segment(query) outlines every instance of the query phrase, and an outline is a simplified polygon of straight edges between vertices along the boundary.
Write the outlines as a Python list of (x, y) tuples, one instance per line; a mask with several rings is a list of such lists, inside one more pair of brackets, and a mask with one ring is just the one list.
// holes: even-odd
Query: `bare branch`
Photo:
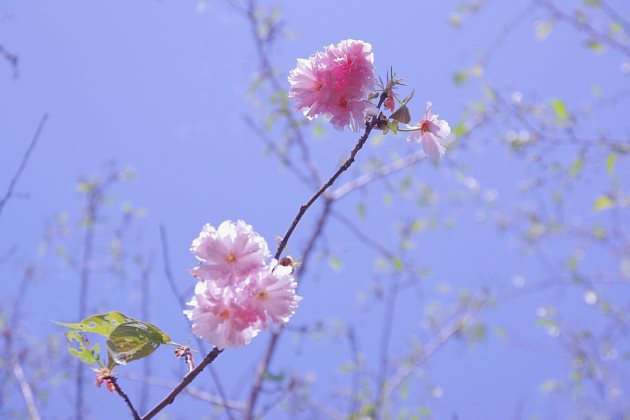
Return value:
[[(0, 200), (0, 216), (6, 204), (14, 195), (14, 189), (22, 174), (29, 160), (31, 155), (35, 148), (48, 118), (48, 114), (44, 114), (41, 119), (28, 147), (23, 156), (18, 169), (11, 180), (8, 188), (4, 195)], [(0, 51), (1, 53), (1, 46)]]
[(116, 377), (112, 376), (107, 376), (103, 378), (103, 379), (111, 383), (116, 391), (121, 397), (125, 402), (128, 407), (132, 413), (134, 420), (138, 420), (141, 418), (127, 395), (122, 389), (118, 383)]
[(212, 363), (223, 350), (214, 347), (206, 356), (203, 360), (193, 371), (189, 372), (175, 388), (160, 402), (148, 413), (141, 418), (143, 420), (147, 420), (152, 418), (162, 411), (167, 406), (173, 403), (177, 395), (178, 395), (203, 371), (205, 367)]

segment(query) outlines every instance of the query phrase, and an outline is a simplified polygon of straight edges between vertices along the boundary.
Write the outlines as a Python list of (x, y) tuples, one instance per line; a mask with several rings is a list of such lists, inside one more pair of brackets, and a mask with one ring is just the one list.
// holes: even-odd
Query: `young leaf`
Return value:
[[(71, 329), (66, 335), (68, 340), (68, 350), (71, 354), (82, 362), (90, 365), (98, 363), (100, 356), (100, 346), (97, 344), (90, 348), (89, 345), (89, 341), (78, 332)], [(72, 347), (72, 342), (77, 341), (78, 347)]]
[(409, 110), (406, 105), (402, 105), (401, 107), (394, 112), (391, 116), (391, 118), (397, 121), (407, 124), (411, 121), (411, 118)]
[(120, 325), (112, 330), (106, 343), (111, 356), (116, 363), (123, 365), (131, 361), (140, 359), (149, 355), (155, 351), (161, 344), (167, 344), (171, 342), (170, 337), (164, 332), (152, 324), (138, 321), (132, 321)]
[(599, 211), (604, 210), (610, 208), (614, 205), (613, 201), (607, 196), (601, 195), (603, 196), (598, 197), (596, 201), (595, 200), (594, 209), (595, 211)]
[(134, 319), (120, 312), (114, 311), (108, 313), (93, 315), (78, 323), (63, 323), (52, 321), (55, 323), (62, 326), (76, 330), (80, 330), (86, 332), (90, 332), (102, 335), (106, 337), (109, 336), (113, 329), (120, 325), (134, 320)]

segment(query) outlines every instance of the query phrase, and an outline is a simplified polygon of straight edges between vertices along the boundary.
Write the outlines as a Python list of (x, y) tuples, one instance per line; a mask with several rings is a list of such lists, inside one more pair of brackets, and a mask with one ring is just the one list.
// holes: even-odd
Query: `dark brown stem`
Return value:
[(153, 418), (167, 406), (173, 403), (177, 395), (183, 391), (204, 369), (208, 365), (213, 362), (222, 351), (215, 346), (205, 357), (201, 363), (193, 370), (187, 374), (177, 386), (159, 403), (151, 410), (140, 419), (147, 420)]
[(128, 407), (132, 413), (134, 420), (140, 420), (140, 416), (133, 405), (128, 396), (121, 388), (117, 381), (117, 378), (113, 376), (108, 376), (103, 379), (112, 384), (115, 390), (121, 397), (125, 402)]
[[(335, 172), (305, 204), (301, 206), (279, 245), (273, 258), (278, 259), (284, 250), (290, 238), (301, 219), (306, 212), (311, 206), (327, 189), (333, 185), (337, 178), (351, 166), (354, 161), (357, 154), (365, 144), (373, 128), (376, 124), (377, 119), (374, 116), (370, 121), (366, 123), (366, 127), (364, 133), (359, 139), (349, 156), (346, 160)], [(377, 108), (380, 108), (387, 97), (386, 93), (381, 94)]]

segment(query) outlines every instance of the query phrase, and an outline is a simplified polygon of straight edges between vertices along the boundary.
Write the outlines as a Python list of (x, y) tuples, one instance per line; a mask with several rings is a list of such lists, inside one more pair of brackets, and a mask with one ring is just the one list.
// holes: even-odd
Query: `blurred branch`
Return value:
[[(284, 328), (281, 327), (274, 331), (268, 344), (263, 357), (257, 369), (252, 385), (246, 411), (245, 418), (253, 418), (253, 411), (272, 358), (276, 350), (279, 338)], [(314, 249), (316, 241), (321, 235), (331, 210), (332, 200), (324, 199), (324, 208), (306, 245), (302, 257), (302, 263), (300, 267), (300, 275), (306, 272), (310, 258)]]
[(353, 180), (346, 182), (326, 195), (333, 200), (337, 200), (354, 191), (362, 188), (374, 181), (388, 176), (409, 167), (426, 158), (425, 152), (419, 151), (399, 159), (387, 165), (385, 165), (371, 172), (362, 175)]
[[(246, 10), (242, 10), (248, 20), (259, 61), (259, 69), (262, 75), (262, 79), (267, 80), (274, 91), (284, 93), (285, 88), (274, 75), (273, 69), (270, 63), (266, 47), (272, 43), (273, 35), (277, 29), (277, 25), (270, 27), (266, 36), (263, 36), (259, 29), (258, 18), (256, 14), (257, 8), (257, 2), (254, 0), (248, 0), (248, 5)], [(312, 181), (311, 185), (315, 187), (322, 184), (322, 180), (316, 165), (312, 159), (309, 150), (307, 146), (299, 123), (292, 112), (286, 108), (286, 103), (283, 109), (280, 110), (287, 120), (288, 126), (292, 133), (292, 137), (297, 144), (302, 154), (302, 159), (309, 170)]]
[(12, 69), (14, 78), (17, 78), (18, 74), (18, 56), (15, 54), (6, 49), (4, 46), (0, 45), (0, 55), (4, 57), (7, 62), (9, 63)]
[(594, 40), (598, 40), (612, 48), (616, 49), (627, 57), (630, 57), (630, 47), (614, 39), (607, 34), (597, 30), (583, 19), (579, 19), (576, 17), (566, 13), (561, 10), (550, 0), (534, 0), (550, 11), (553, 17), (561, 21), (564, 21), (568, 23), (579, 31), (585, 33)]
[(389, 400), (394, 392), (406, 381), (409, 379), (416, 369), (422, 365), (438, 350), (445, 344), (469, 322), (470, 322), (485, 305), (486, 298), (477, 303), (473, 309), (468, 311), (442, 327), (435, 336), (414, 355), (410, 358), (409, 363), (405, 363), (401, 365), (386, 384), (383, 399)]
[[(171, 291), (175, 297), (182, 311), (186, 308), (186, 303), (184, 298), (179, 291), (171, 269), (169, 248), (168, 245), (168, 237), (166, 228), (164, 225), (160, 225), (160, 237), (162, 248), (163, 263), (164, 267), (164, 272), (170, 287)], [(209, 366), (209, 370), (214, 383), (226, 409), (226, 413), (229, 419), (233, 420), (233, 418), (223, 386), (218, 375), (215, 371), (212, 366)], [(196, 340), (201, 350), (205, 352), (205, 348), (202, 341), (196, 336)], [(193, 372), (189, 369), (189, 373)]]
[[(202, 401), (207, 402), (218, 407), (227, 408), (241, 411), (245, 409), (245, 406), (242, 402), (229, 400), (225, 401), (221, 396), (214, 395), (189, 385), (183, 391), (192, 397)], [(165, 388), (172, 389), (176, 387), (177, 383), (168, 382), (152, 376), (138, 376), (131, 373), (124, 375), (127, 379), (149, 385)]]
[(17, 170), (10, 182), (7, 190), (2, 198), (0, 198), (0, 216), (6, 204), (11, 199), (14, 194), (14, 189), (22, 174), (36, 146), (46, 122), (48, 118), (48, 114), (44, 114), (40, 121), (36, 130), (24, 154)]
[(41, 419), (35, 401), (34, 395), (30, 386), (27, 380), (23, 369), (21, 363), (17, 357), (11, 361), (11, 363), (14, 375), (19, 385), (20, 389), (28, 410), (29, 415), (32, 420), (37, 420)]

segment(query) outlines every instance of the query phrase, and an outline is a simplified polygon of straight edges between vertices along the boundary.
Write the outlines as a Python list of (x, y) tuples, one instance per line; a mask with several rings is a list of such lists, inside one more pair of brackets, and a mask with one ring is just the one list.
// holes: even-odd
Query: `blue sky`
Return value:
[[(272, 157), (265, 156), (263, 145), (243, 122), (243, 115), (261, 116), (247, 94), (257, 63), (247, 22), (220, 2), (212, 0), (202, 12), (194, 2), (144, 1), (138, 2), (5, 1), (0, 9), (10, 15), (0, 23), (0, 44), (19, 54), (19, 78), (12, 78), (10, 66), (0, 60), (0, 192), (11, 177), (43, 113), (51, 115), (18, 189), (29, 197), (11, 201), (0, 218), (0, 251), (17, 245), (16, 257), (0, 267), (2, 304), (17, 292), (16, 275), (26, 262), (35, 261), (39, 275), (25, 302), (29, 315), (19, 326), (33, 339), (60, 332), (49, 320), (75, 321), (78, 278), (53, 255), (37, 256), (45, 223), (64, 211), (76, 227), (83, 199), (76, 189), (78, 176), (95, 174), (109, 160), (135, 168), (135, 181), (113, 189), (111, 215), (125, 201), (146, 209), (148, 216), (135, 226), (128, 245), (153, 260), (150, 319), (181, 342), (191, 336), (162, 274), (158, 225), (167, 226), (174, 274), (184, 290), (193, 283), (185, 271), (195, 263), (187, 248), (206, 221), (217, 225), (225, 219), (245, 219), (272, 244), (275, 236), (283, 234), (297, 209), (311, 193)], [(435, 111), (455, 126), (467, 105), (482, 97), (479, 77), (464, 86), (454, 86), (453, 73), (468, 67), (530, 3), (488, 1), (480, 13), (468, 17), (461, 28), (453, 29), (447, 21), (457, 2), (402, 1), (395, 4), (354, 0), (342, 2), (278, 2), (292, 37), (281, 41), (271, 57), (277, 70), (284, 74), (295, 66), (295, 60), (345, 38), (361, 39), (373, 45), (377, 72), (383, 76), (391, 65), (415, 93), (411, 114), (417, 119), (427, 100), (433, 101)], [(461, 418), (507, 418), (521, 402), (527, 415), (549, 413), (537, 387), (548, 378), (567, 376), (569, 361), (536, 324), (536, 308), (562, 299), (574, 322), (592, 320), (578, 290), (560, 296), (550, 291), (500, 307), (483, 316), (492, 325), (504, 325), (522, 345), (511, 345), (494, 337), (469, 349), (459, 342), (443, 348), (426, 367), (429, 380), (445, 390), (438, 400), (417, 389), (415, 395), (440, 419), (457, 412)], [(390, 352), (404, 352), (420, 322), (422, 310), (434, 300), (449, 299), (435, 292), (436, 283), (449, 282), (455, 290), (486, 285), (509, 287), (515, 274), (537, 279), (545, 273), (514, 239), (489, 224), (475, 223), (476, 204), (445, 204), (421, 209), (410, 200), (396, 197), (392, 205), (382, 205), (388, 186), (376, 183), (367, 193), (357, 192), (338, 204), (337, 211), (351, 217), (378, 242), (396, 247), (396, 220), (437, 217), (440, 229), (424, 232), (409, 257), (431, 272), (428, 282), (401, 298)], [(494, 53), (482, 77), (501, 92), (520, 91), (527, 100), (547, 101), (559, 97), (576, 110), (592, 100), (595, 85), (607, 96), (628, 88), (628, 75), (619, 70), (625, 59), (613, 50), (597, 55), (583, 47), (584, 37), (560, 23), (543, 43), (535, 38), (532, 22), (543, 14), (538, 11), (527, 14)], [(293, 321), (297, 326), (318, 320), (342, 320), (356, 326), (368, 362), (374, 362), (383, 309), (371, 299), (363, 302), (356, 297), (384, 278), (373, 269), (374, 252), (362, 246), (340, 223), (332, 221), (325, 237), (328, 248), (344, 262), (342, 270), (332, 270), (325, 258), (317, 259), (300, 290), (305, 298)], [(519, 201), (518, 184), (533, 168), (502, 146), (499, 129), (474, 133), (447, 157), (480, 183), (482, 191), (497, 190), (501, 206)], [(313, 341), (286, 335), (276, 367), (315, 375), (314, 395), (322, 397), (349, 377), (335, 368), (350, 360), (346, 341), (334, 335)], [(125, 282), (100, 272), (93, 277), (90, 304), (95, 311), (124, 307), (139, 314), (138, 274), (132, 270)], [(269, 338), (263, 334), (246, 348), (223, 353), (215, 366), (235, 400)], [(328, 174), (353, 145), (357, 135), (327, 128), (324, 137), (310, 136), (314, 158)], [(603, 131), (619, 139), (629, 134), (621, 103), (617, 108), (597, 110), (579, 128), (587, 137)], [(413, 169), (413, 175), (445, 196), (466, 190), (446, 163), (439, 167), (424, 162)], [(382, 146), (370, 146), (344, 180), (349, 180), (370, 157), (414, 151), (403, 137), (388, 136)], [(89, 386), (94, 419), (126, 413), (122, 402)], [(55, 418), (66, 418), (70, 404), (66, 382), (61, 382), (46, 409)], [(576, 186), (572, 199), (588, 207), (604, 182), (595, 176)], [(305, 219), (289, 248), (300, 250), (319, 210), (314, 209)], [(171, 411), (189, 416), (209, 414), (206, 406), (189, 398)], [(174, 382), (178, 369), (166, 350), (156, 357), (169, 367), (153, 372)], [(551, 259), (561, 259), (572, 244), (560, 243), (549, 250)], [(71, 253), (80, 250), (80, 234), (64, 240)], [(366, 220), (358, 220), (355, 209), (359, 202), (367, 206)], [(605, 259), (596, 255), (585, 261), (596, 270)], [(616, 2), (622, 16), (630, 15), (630, 6)], [(455, 229), (443, 228), (447, 219), (457, 220)], [(165, 391), (151, 389), (152, 402)], [(559, 159), (569, 160), (560, 147), (555, 152)], [(598, 217), (576, 211), (576, 219)], [(128, 385), (132, 398), (138, 394), (133, 385)], [(569, 8), (576, 3), (564, 1), (557, 4)], [(97, 243), (101, 254), (107, 243)]]

